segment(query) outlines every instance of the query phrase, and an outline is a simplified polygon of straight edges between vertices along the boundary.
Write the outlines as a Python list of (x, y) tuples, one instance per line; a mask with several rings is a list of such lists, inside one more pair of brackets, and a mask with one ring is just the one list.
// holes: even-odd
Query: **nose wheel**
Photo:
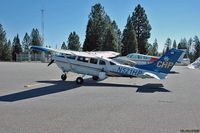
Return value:
[(96, 81), (100, 79), (99, 78), (98, 76), (93, 76), (92, 79)]
[(61, 77), (61, 78), (64, 82), (67, 78), (67, 75), (66, 74), (62, 74)]
[(82, 84), (84, 80), (83, 79), (82, 77), (78, 77), (76, 80), (77, 85), (78, 84)]

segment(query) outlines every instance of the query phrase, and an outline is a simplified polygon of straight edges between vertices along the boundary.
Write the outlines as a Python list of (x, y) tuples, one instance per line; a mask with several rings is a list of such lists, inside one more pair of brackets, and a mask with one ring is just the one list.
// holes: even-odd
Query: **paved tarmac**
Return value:
[(177, 66), (172, 70), (176, 72), (170, 74), (166, 80), (161, 81), (154, 79), (125, 78), (115, 77), (109, 78), (103, 81), (96, 82), (91, 79), (85, 79), (84, 84), (80, 86), (75, 83), (77, 75), (72, 73), (68, 73), (68, 78), (66, 82), (59, 80), (62, 73), (55, 64), (49, 67), (44, 63), (10, 63), (0, 62), (0, 133), (169, 133), (192, 132), (200, 132), (200, 70), (190, 70), (185, 67)]

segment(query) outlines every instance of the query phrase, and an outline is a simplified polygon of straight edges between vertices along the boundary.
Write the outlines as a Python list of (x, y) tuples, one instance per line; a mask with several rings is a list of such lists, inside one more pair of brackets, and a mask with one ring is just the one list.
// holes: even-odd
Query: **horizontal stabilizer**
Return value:
[(160, 80), (165, 78), (163, 77), (158, 77), (158, 75), (148, 72), (145, 72), (144, 75), (145, 76), (154, 78)]

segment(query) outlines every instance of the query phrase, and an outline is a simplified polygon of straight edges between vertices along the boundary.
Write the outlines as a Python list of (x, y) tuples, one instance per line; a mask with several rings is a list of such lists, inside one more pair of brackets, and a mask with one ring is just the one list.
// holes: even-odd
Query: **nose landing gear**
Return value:
[(64, 82), (67, 78), (67, 75), (66, 74), (62, 74), (61, 77), (61, 78)]

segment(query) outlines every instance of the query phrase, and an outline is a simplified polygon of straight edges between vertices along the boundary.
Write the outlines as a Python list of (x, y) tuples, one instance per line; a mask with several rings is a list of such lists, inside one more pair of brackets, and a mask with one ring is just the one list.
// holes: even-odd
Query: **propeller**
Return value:
[(49, 67), (53, 62), (54, 64), (54, 59), (53, 61), (52, 59), (48, 65)]

